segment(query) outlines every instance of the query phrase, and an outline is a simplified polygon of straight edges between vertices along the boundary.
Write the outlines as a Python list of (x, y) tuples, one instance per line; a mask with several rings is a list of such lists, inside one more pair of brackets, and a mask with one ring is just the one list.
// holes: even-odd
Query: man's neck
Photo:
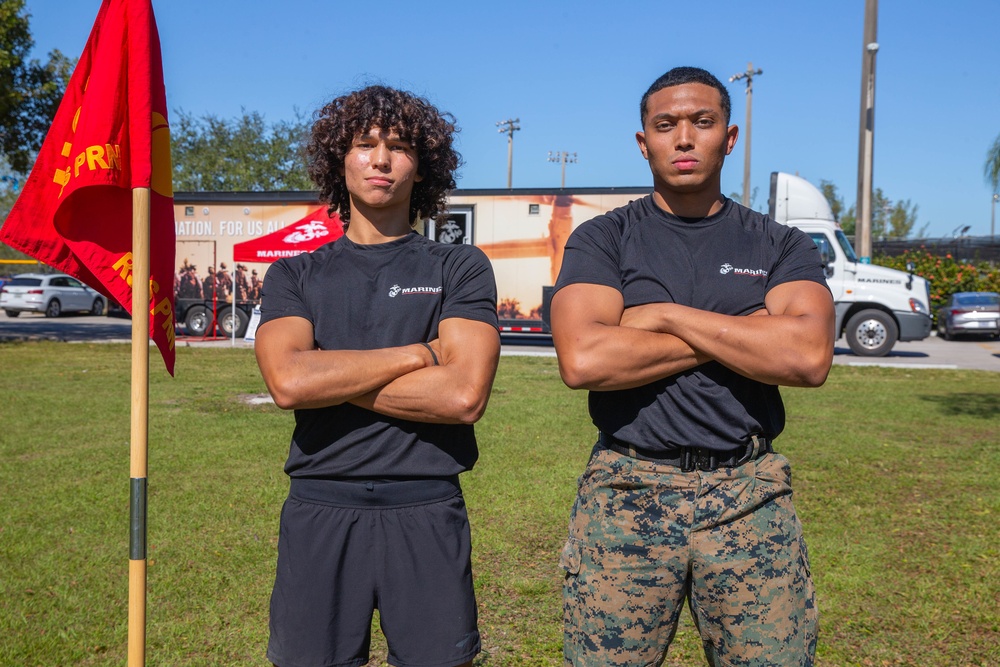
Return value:
[(722, 208), (725, 200), (719, 187), (702, 189), (696, 192), (681, 192), (665, 187), (661, 184), (654, 183), (653, 197), (656, 204), (662, 209), (676, 216), (684, 218), (704, 218), (719, 212)]
[(412, 230), (408, 217), (409, 211), (409, 203), (404, 207), (396, 207), (389, 209), (374, 209), (352, 202), (351, 209), (350, 223), (345, 234), (352, 242), (363, 245), (385, 243), (408, 235)]

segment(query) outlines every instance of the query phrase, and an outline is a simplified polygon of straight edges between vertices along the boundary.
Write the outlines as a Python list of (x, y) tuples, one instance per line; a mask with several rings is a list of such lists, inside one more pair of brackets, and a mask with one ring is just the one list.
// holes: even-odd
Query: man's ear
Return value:
[(730, 125), (727, 130), (727, 144), (726, 155), (729, 155), (735, 146), (739, 135), (739, 130), (737, 125)]
[(647, 146), (646, 145), (645, 135), (643, 131), (638, 131), (635, 136), (637, 143), (642, 154), (644, 159), (648, 160)]

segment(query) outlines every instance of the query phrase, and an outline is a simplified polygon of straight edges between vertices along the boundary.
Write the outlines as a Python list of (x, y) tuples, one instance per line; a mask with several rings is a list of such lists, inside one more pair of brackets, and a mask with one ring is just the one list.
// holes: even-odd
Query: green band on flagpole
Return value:
[(129, 556), (131, 560), (144, 560), (146, 556), (146, 530), (147, 508), (147, 478), (130, 478), (130, 542)]

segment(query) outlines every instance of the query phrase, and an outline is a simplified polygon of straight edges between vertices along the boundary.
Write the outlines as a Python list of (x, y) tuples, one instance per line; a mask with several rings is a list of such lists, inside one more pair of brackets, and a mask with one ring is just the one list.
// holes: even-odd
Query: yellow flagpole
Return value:
[(149, 388), (150, 250), (150, 188), (134, 188), (133, 193), (132, 264), (131, 398), (130, 491), (129, 588), (128, 621), (128, 667), (143, 667), (145, 663), (146, 619), (147, 455)]

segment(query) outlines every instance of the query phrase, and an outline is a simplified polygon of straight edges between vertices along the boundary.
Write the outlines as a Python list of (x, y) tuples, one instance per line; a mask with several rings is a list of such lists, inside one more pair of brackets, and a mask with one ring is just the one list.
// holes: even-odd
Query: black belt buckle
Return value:
[(692, 472), (696, 470), (707, 472), (717, 470), (719, 461), (715, 452), (711, 450), (694, 447), (681, 447), (680, 468), (682, 472)]
[(705, 472), (709, 472), (717, 470), (722, 462), (718, 456), (718, 452), (708, 449), (693, 447), (681, 447), (681, 463), (680, 467), (682, 472), (691, 472), (698, 470)]
[(685, 447), (680, 447), (680, 468), (682, 472), (693, 472), (696, 467), (696, 460), (695, 451), (693, 448)]

